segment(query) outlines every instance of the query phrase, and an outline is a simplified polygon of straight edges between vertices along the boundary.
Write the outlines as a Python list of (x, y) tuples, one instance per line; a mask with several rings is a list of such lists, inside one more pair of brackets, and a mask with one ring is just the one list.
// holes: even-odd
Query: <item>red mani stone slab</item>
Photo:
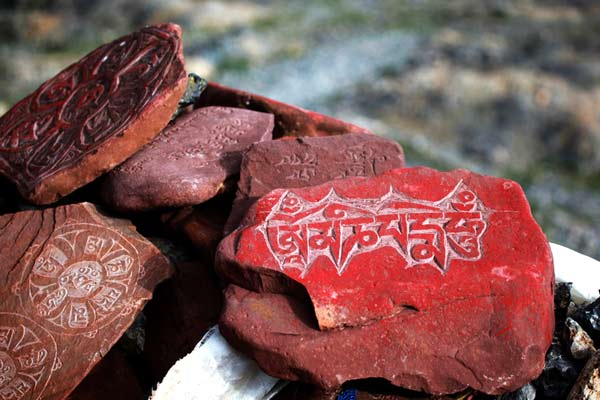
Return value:
[(248, 226), (227, 237), (220, 245), (220, 271), (235, 282), (256, 290), (252, 283), (244, 280), (248, 274), (283, 275), (307, 288), (322, 329), (361, 325), (399, 314), (410, 314), (451, 302), (456, 298), (491, 295), (489, 280), (499, 279), (532, 291), (536, 288), (543, 299), (551, 293), (548, 289), (552, 280), (552, 263), (547, 242), (541, 230), (532, 218), (524, 193), (516, 183), (502, 179), (477, 175), (464, 170), (442, 173), (426, 168), (392, 170), (374, 178), (350, 178), (303, 189), (276, 190), (263, 197), (249, 214)]
[(195, 107), (220, 106), (243, 108), (273, 114), (275, 118), (274, 139), (283, 137), (324, 136), (336, 135), (348, 133), (362, 133), (373, 134), (369, 130), (334, 118), (258, 95), (210, 82)]
[(173, 24), (163, 24), (145, 28), (100, 47), (46, 82), (33, 93), (19, 102), (0, 118), (0, 173), (15, 183), (23, 196), (35, 204), (49, 204), (74, 191), (125, 160), (156, 136), (169, 121), (185, 88), (187, 80), (184, 68), (180, 28)]
[(401, 146), (396, 142), (370, 134), (346, 134), (326, 137), (310, 137), (271, 141), (255, 144), (245, 153), (242, 163), (237, 193), (233, 208), (225, 229), (226, 234), (233, 231), (240, 223), (249, 207), (261, 197), (273, 189), (306, 187), (324, 183), (334, 179), (338, 179), (354, 176), (373, 176), (395, 168), (404, 167), (404, 154)]
[(118, 210), (139, 211), (162, 207), (180, 207), (201, 203), (224, 191), (226, 179), (238, 174), (243, 151), (256, 142), (271, 139), (273, 127), (273, 115), (235, 108), (215, 107), (208, 107), (198, 109), (181, 117), (174, 124), (169, 126), (152, 142), (109, 174), (103, 185), (103, 194), (106, 202)]
[(151, 296), (153, 288), (172, 273), (171, 265), (158, 249), (132, 229), (128, 221), (108, 218), (99, 213), (92, 204), (83, 203), (50, 209), (23, 212), (0, 216), (0, 311), (0, 361), (7, 368), (0, 368), (0, 398), (17, 400), (42, 398), (48, 400), (64, 399), (111, 347), (131, 324), (136, 315)]
[[(248, 225), (225, 238), (219, 245), (217, 267), (219, 272), (231, 281), (255, 291), (289, 293), (313, 307), (321, 332), (305, 325), (298, 338), (310, 337), (321, 344), (312, 353), (300, 354), (306, 347), (290, 337), (275, 339), (279, 330), (270, 325), (268, 315), (279, 315), (280, 310), (252, 312), (239, 296), (262, 300), (261, 294), (230, 295), (224, 322), (230, 336), (243, 337), (243, 347), (252, 352), (266, 349), (274, 340), (294, 344), (268, 348), (268, 353), (287, 352), (287, 357), (272, 358), (288, 366), (277, 369), (275, 360), (265, 370), (288, 378), (295, 367), (306, 371), (305, 380), (332, 387), (348, 379), (382, 377), (405, 387), (448, 393), (469, 386), (492, 393), (516, 388), (540, 373), (553, 331), (553, 268), (550, 250), (545, 237), (533, 218), (522, 189), (514, 182), (458, 170), (445, 173), (426, 168), (394, 169), (377, 177), (338, 180), (314, 187), (272, 191), (256, 203), (248, 214)], [(460, 352), (459, 362), (455, 358), (445, 368), (462, 370), (458, 376), (436, 366), (440, 360), (434, 361), (438, 344), (441, 358)], [(421, 375), (423, 354), (430, 354), (426, 383)], [(328, 338), (339, 334), (346, 339), (326, 346)], [(335, 333), (326, 331), (333, 328), (347, 328)], [(409, 371), (413, 378), (398, 376)], [(335, 374), (346, 367), (351, 372)], [(305, 288), (310, 300), (298, 289)], [(412, 370), (403, 370), (406, 365), (415, 366)], [(247, 330), (241, 323), (257, 328)], [(409, 360), (397, 367), (398, 360)], [(358, 363), (365, 366), (352, 369)]]

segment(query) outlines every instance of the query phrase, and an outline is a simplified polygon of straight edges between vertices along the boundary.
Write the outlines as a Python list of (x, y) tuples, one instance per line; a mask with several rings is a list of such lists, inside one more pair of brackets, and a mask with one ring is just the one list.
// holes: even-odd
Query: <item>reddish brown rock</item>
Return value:
[(187, 80), (184, 68), (180, 28), (172, 23), (147, 27), (100, 47), (46, 82), (33, 93), (19, 102), (0, 118), (0, 173), (15, 183), (23, 196), (35, 204), (49, 204), (74, 191), (125, 160), (154, 138), (169, 121), (185, 88)]
[(137, 313), (151, 296), (155, 286), (172, 273), (170, 262), (154, 246), (133, 230), (128, 221), (108, 218), (99, 213), (93, 205), (84, 203), (49, 209), (23, 212), (0, 216), (0, 283), (0, 359), (7, 368), (0, 369), (0, 398), (13, 399), (64, 399), (111, 347), (131, 324)]
[(273, 127), (273, 115), (240, 109), (219, 107), (206, 107), (194, 111), (179, 118), (176, 123), (166, 128), (155, 140), (108, 175), (103, 186), (103, 194), (106, 202), (116, 209), (131, 211), (139, 211), (163, 207), (182, 207), (201, 203), (224, 191), (227, 179), (238, 174), (243, 151), (253, 143), (271, 139)]
[(321, 184), (331, 180), (355, 176), (373, 176), (395, 168), (404, 167), (404, 155), (401, 146), (393, 141), (369, 134), (347, 134), (328, 137), (302, 138), (291, 140), (278, 140), (260, 143), (252, 146), (243, 158), (238, 189), (230, 218), (226, 225), (225, 232), (229, 233), (237, 227), (250, 206), (261, 197), (273, 189), (311, 186)]
[(176, 266), (176, 272), (173, 278), (158, 287), (153, 298), (144, 310), (146, 318), (145, 343), (143, 355), (154, 382), (158, 382), (162, 380), (170, 368), (180, 359), (190, 353), (208, 330), (217, 323), (222, 305), (222, 292), (217, 282), (211, 263), (205, 261), (183, 262)]
[(256, 291), (292, 294), (298, 304), (311, 305), (315, 313), (296, 320), (289, 297), (229, 289), (221, 327), (225, 336), (254, 357), (268, 373), (288, 379), (301, 379), (330, 388), (350, 379), (381, 377), (399, 386), (439, 394), (455, 392), (467, 387), (493, 394), (514, 390), (540, 374), (553, 331), (553, 272), (550, 248), (540, 228), (534, 221), (521, 188), (513, 181), (477, 175), (463, 170), (442, 173), (426, 168), (397, 169), (372, 178), (350, 178), (304, 189), (273, 190), (250, 209), (247, 226), (226, 237), (219, 246), (217, 268), (229, 280)]
[(286, 136), (298, 137), (309, 136), (326, 136), (350, 133), (363, 133), (372, 134), (369, 130), (331, 117), (254, 94), (210, 82), (197, 103), (196, 107), (215, 106), (221, 106), (243, 108), (273, 114), (275, 118), (274, 138), (280, 138)]

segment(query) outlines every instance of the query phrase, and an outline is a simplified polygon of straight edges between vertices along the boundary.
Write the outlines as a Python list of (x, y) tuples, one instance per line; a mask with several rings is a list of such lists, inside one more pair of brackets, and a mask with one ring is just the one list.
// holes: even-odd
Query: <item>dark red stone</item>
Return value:
[(396, 142), (369, 134), (347, 134), (327, 137), (299, 138), (287, 140), (277, 140), (255, 144), (245, 153), (242, 164), (236, 197), (230, 217), (226, 225), (225, 232), (228, 233), (237, 228), (249, 207), (261, 197), (273, 189), (311, 186), (324, 183), (331, 180), (355, 176), (373, 176), (395, 168), (404, 167), (404, 155), (401, 146)]
[(99, 213), (93, 205), (85, 203), (41, 210), (28, 211), (0, 216), (0, 283), (0, 359), (8, 368), (0, 370), (0, 399), (64, 399), (109, 350), (131, 324), (136, 315), (151, 296), (155, 286), (172, 273), (171, 265), (158, 249), (136, 232), (127, 221), (109, 218)]
[(173, 24), (163, 24), (145, 28), (100, 47), (46, 82), (33, 93), (19, 102), (0, 118), (0, 173), (15, 183), (23, 196), (35, 204), (49, 204), (74, 191), (125, 160), (156, 136), (165, 127), (176, 108), (187, 82), (184, 66), (180, 28)]
[(232, 199), (230, 195), (220, 195), (208, 201), (193, 207), (188, 207), (164, 213), (161, 216), (161, 220), (172, 232), (184, 236), (198, 254), (207, 260), (213, 261), (215, 256), (216, 250), (219, 243), (222, 239), (224, 226), (231, 210)]
[(279, 138), (287, 136), (297, 137), (310, 136), (326, 136), (350, 133), (362, 133), (373, 134), (369, 130), (331, 117), (274, 100), (258, 95), (210, 82), (197, 103), (196, 107), (215, 106), (221, 106), (243, 108), (273, 114), (275, 118), (274, 138)]
[[(281, 295), (248, 292), (239, 288), (229, 289), (221, 325), (225, 336), (257, 359), (266, 372), (286, 379), (301, 379), (330, 388), (350, 379), (380, 377), (402, 387), (439, 394), (455, 392), (468, 387), (494, 394), (514, 390), (540, 374), (553, 331), (553, 273), (551, 253), (545, 237), (533, 218), (522, 189), (513, 181), (482, 176), (462, 170), (444, 173), (425, 168), (397, 169), (372, 178), (350, 178), (304, 189), (273, 190), (248, 211), (248, 225), (225, 238), (219, 246), (217, 268), (229, 280), (256, 291), (292, 294), (295, 299)], [(291, 308), (293, 304), (313, 305), (314, 314), (299, 318)]]
[(122, 400), (139, 400), (143, 399), (145, 394), (135, 369), (128, 361), (124, 352), (115, 345), (67, 398), (69, 400), (95, 400), (99, 399)]
[(222, 293), (213, 270), (211, 262), (201, 261), (180, 263), (176, 265), (176, 272), (173, 278), (158, 287), (153, 298), (144, 310), (146, 318), (145, 343), (143, 355), (154, 382), (160, 382), (172, 366), (180, 359), (191, 352), (207, 331), (217, 323), (222, 305)]
[(109, 174), (104, 182), (103, 193), (106, 202), (118, 210), (139, 211), (163, 207), (180, 207), (202, 203), (225, 190), (227, 180), (233, 176), (238, 174), (243, 151), (247, 149), (252, 143), (271, 139), (273, 127), (273, 115), (235, 108), (207, 107), (198, 109), (181, 117), (173, 124), (164, 129), (157, 138)]

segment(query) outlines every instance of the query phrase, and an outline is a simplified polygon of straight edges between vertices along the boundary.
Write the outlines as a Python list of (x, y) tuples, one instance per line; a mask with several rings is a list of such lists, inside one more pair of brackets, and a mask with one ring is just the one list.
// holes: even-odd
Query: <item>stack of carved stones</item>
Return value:
[(468, 390), (494, 395), (514, 391), (541, 374), (554, 327), (552, 258), (547, 241), (532, 217), (523, 191), (516, 182), (462, 171), (441, 172), (426, 168), (405, 168), (402, 147), (356, 126), (309, 111), (211, 83), (192, 107), (176, 110), (188, 82), (184, 67), (180, 28), (170, 23), (145, 28), (101, 47), (56, 75), (0, 118), (0, 171), (4, 177), (0, 204), (0, 399), (40, 399), (143, 398), (174, 362), (190, 351), (208, 328), (218, 322), (225, 338), (274, 377), (303, 382), (289, 386), (278, 398), (333, 399), (347, 381), (360, 388), (363, 398), (406, 398), (406, 389), (442, 395)]

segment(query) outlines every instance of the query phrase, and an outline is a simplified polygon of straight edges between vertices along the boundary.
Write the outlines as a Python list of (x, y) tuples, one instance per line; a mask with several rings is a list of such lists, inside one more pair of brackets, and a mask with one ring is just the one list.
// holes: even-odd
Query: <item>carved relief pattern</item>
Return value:
[(384, 247), (389, 247), (406, 260), (406, 268), (428, 265), (445, 274), (453, 260), (476, 261), (482, 257), (482, 236), (486, 230), (489, 213), (476, 194), (461, 181), (446, 197), (435, 202), (411, 198), (391, 189), (383, 198), (369, 199), (354, 199), (341, 197), (333, 189), (321, 200), (314, 202), (306, 201), (291, 191), (285, 191), (264, 222), (257, 228), (262, 234), (272, 254), (282, 271), (291, 268), (300, 270), (302, 278), (306, 276), (316, 259), (323, 256), (329, 260), (339, 275), (343, 274), (354, 257)]
[(51, 330), (61, 333), (74, 334), (90, 333), (113, 321), (123, 310), (132, 294), (140, 268), (137, 252), (133, 246), (117, 232), (99, 225), (85, 224), (73, 224), (61, 227), (55, 231), (34, 263), (29, 275), (28, 290), (28, 300), (34, 305), (34, 315)]
[(206, 113), (201, 109), (196, 111), (185, 120), (164, 130), (154, 141), (145, 147), (143, 151), (117, 168), (116, 172), (131, 174), (136, 174), (142, 171), (156, 160), (153, 149), (173, 147), (177, 148), (182, 139), (177, 138), (178, 133), (192, 125), (199, 125), (198, 129), (194, 131), (194, 139), (186, 148), (173, 151), (166, 154), (166, 158), (170, 161), (176, 161), (193, 159), (195, 167), (206, 166), (218, 159), (224, 152), (229, 151), (242, 143), (244, 134), (252, 130), (252, 125), (247, 121), (241, 118), (232, 118), (226, 114), (231, 114), (232, 110), (224, 108), (219, 108), (219, 113), (222, 118), (211, 117), (215, 122), (208, 126), (202, 126), (195, 121), (199, 118), (206, 117)]
[(316, 174), (319, 163), (318, 155), (307, 152), (306, 153), (286, 155), (275, 166), (291, 166), (293, 169), (291, 174), (284, 177), (288, 180), (292, 180), (309, 182)]
[(51, 376), (56, 360), (57, 351), (55, 341), (47, 331), (22, 315), (10, 313), (0, 312), (0, 400), (35, 400), (40, 398)]
[(360, 146), (349, 148), (344, 153), (344, 171), (334, 178), (336, 179), (354, 176), (371, 176), (376, 174), (374, 164), (378, 161), (386, 161), (386, 155), (377, 155), (375, 151), (367, 145), (360, 145)]
[(121, 134), (140, 113), (145, 109), (164, 85), (172, 85), (179, 76), (171, 71), (178, 65), (172, 61), (177, 57), (179, 43), (175, 33), (155, 27), (148, 27), (139, 32), (99, 48), (40, 87), (36, 92), (24, 99), (0, 119), (0, 168), (10, 168), (6, 165), (12, 163), (11, 174), (22, 183), (30, 184), (78, 163), (84, 155), (94, 151), (109, 138)]

